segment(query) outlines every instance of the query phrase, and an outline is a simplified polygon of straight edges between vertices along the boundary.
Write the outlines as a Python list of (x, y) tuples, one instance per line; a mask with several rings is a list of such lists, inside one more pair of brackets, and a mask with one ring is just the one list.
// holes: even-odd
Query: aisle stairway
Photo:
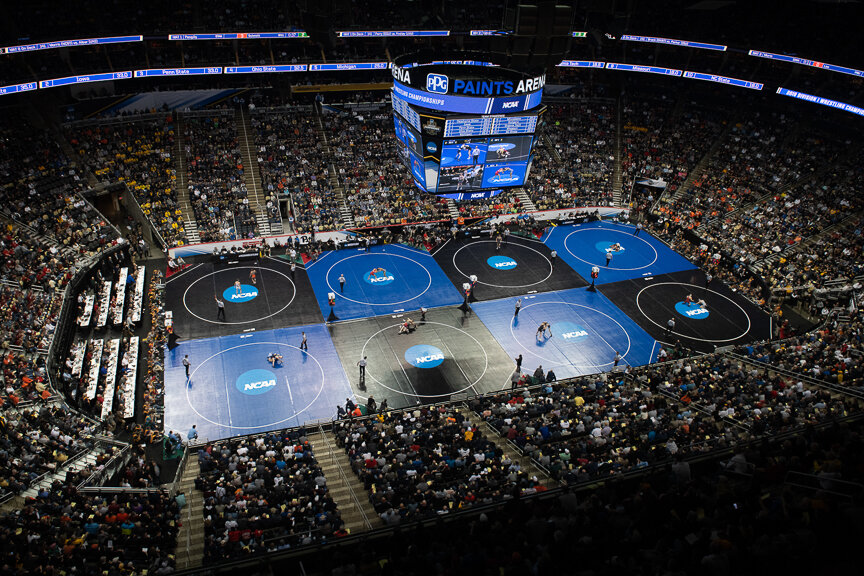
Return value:
[(332, 432), (320, 429), (316, 432), (308, 434), (307, 438), (313, 448), (314, 455), (326, 478), (329, 492), (336, 504), (347, 529), (351, 534), (367, 531), (382, 525), (369, 501), (368, 494), (363, 484), (352, 471), (350, 462), (344, 451), (337, 446)]
[[(616, 133), (614, 156), (614, 163), (612, 185), (613, 206), (621, 207), (624, 200), (622, 192), (623, 185), (622, 166), (622, 140), (621, 136), (622, 132), (622, 107), (620, 94), (616, 102)], [(629, 198), (625, 200), (629, 204)]]
[(281, 220), (278, 225), (278, 232), (272, 231), (270, 223), (266, 213), (266, 197), (261, 185), (262, 181), (257, 160), (257, 155), (254, 143), (249, 112), (242, 107), (235, 110), (235, 127), (243, 165), (243, 176), (251, 209), (254, 214), (259, 231), (259, 235), (264, 236), (282, 232)]
[(503, 437), (491, 426), (487, 423), (477, 414), (464, 405), (457, 409), (457, 412), (461, 414), (468, 420), (474, 424), (483, 432), (484, 436), (502, 450), (509, 459), (519, 464), (522, 472), (531, 477), (536, 476), (542, 485), (548, 489), (557, 488), (559, 483), (546, 474), (544, 470), (534, 464), (533, 460), (528, 456), (521, 453), (516, 446)]
[(323, 144), (323, 151), (324, 157), (331, 159), (328, 168), (328, 182), (330, 187), (334, 192), (336, 196), (343, 227), (345, 229), (352, 229), (357, 227), (351, 211), (347, 206), (345, 191), (339, 180), (335, 165), (332, 160), (333, 158), (326, 132), (321, 117), (321, 110), (320, 106), (317, 102), (314, 106), (316, 120), (316, 130), (320, 139)]
[(176, 120), (174, 149), (172, 151), (175, 166), (176, 178), (176, 191), (184, 222), (185, 233), (187, 242), (191, 244), (197, 244), (201, 241), (189, 196), (187, 177), (184, 137), (184, 118), (179, 112), (175, 116)]
[(200, 472), (197, 455), (194, 451), (190, 451), (183, 474), (179, 483), (178, 493), (184, 493), (187, 506), (181, 511), (181, 526), (178, 533), (176, 556), (177, 568), (182, 570), (201, 566), (203, 557), (204, 537), (203, 494), (194, 487), (195, 479)]

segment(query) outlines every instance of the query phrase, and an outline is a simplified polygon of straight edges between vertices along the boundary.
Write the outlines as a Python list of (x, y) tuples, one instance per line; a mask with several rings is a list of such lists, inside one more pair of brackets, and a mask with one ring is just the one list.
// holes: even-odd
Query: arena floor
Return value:
[[(327, 252), (292, 275), (285, 259), (273, 258), (213, 262), (208, 256), (168, 280), (167, 309), (172, 310), (179, 345), (165, 354), (165, 428), (182, 431), (197, 423), (201, 436), (211, 440), (333, 418), (347, 397), (363, 403), (370, 395), (394, 408), (456, 399), (509, 387), (517, 355), (523, 355), (522, 372), (533, 373), (538, 366), (562, 378), (622, 369), (654, 362), (662, 345), (680, 344), (708, 353), (717, 347), (768, 338), (771, 320), (762, 310), (715, 279), (706, 289), (704, 274), (658, 239), (625, 225), (597, 222), (553, 228), (542, 239), (512, 237), (499, 251), (488, 236), (444, 244), (433, 254), (398, 245)], [(461, 286), (472, 273), (479, 277), (470, 308), (464, 310)], [(596, 292), (588, 288), (591, 266), (601, 267)], [(226, 320), (218, 320), (214, 294), (226, 301)], [(266, 358), (273, 352), (282, 354), (284, 366), (272, 366)], [(336, 297), (332, 311), (339, 320), (327, 323), (330, 292)], [(398, 332), (408, 317), (417, 327), (405, 335)], [(368, 364), (364, 380), (360, 380), (358, 361), (365, 356)], [(191, 366), (188, 381), (181, 361), (188, 353)], [(676, 318), (676, 328), (667, 334), (666, 321)], [(301, 350), (302, 331), (306, 333), (309, 351)], [(686, 295), (706, 304), (685, 304)], [(425, 322), (420, 319), (419, 307), (428, 308)], [(546, 321), (550, 328), (538, 334), (538, 327)], [(606, 267), (607, 249), (614, 253)], [(521, 305), (518, 317), (514, 315), (517, 300)], [(552, 249), (558, 252), (553, 267)]]

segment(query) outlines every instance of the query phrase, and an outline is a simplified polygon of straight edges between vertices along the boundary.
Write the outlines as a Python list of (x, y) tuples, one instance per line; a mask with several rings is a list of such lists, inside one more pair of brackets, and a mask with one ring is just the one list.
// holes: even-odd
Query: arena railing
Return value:
[[(340, 480), (347, 490), (350, 495), (352, 505), (354, 506), (361, 516), (366, 530), (372, 530), (373, 527), (354, 490), (349, 481), (342, 465), (337, 461), (336, 457), (335, 446), (327, 436), (322, 425), (318, 424), (318, 431), (325, 440), (326, 446), (330, 453), (331, 462), (339, 472)], [(328, 485), (328, 490), (331, 488)]]
[(163, 252), (167, 252), (168, 246), (159, 231), (156, 225), (150, 217), (144, 213), (137, 199), (128, 187), (124, 181), (123, 183), (122, 196), (126, 209), (133, 213), (135, 218), (148, 223), (152, 234), (158, 242), (161, 247)]

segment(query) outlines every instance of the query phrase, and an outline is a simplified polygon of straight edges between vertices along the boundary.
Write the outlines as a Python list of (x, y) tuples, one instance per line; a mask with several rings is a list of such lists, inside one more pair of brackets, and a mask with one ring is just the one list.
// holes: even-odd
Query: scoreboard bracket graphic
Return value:
[(492, 55), (478, 54), (471, 60), (451, 59), (430, 53), (417, 53), (395, 59), (392, 69), (394, 84), (391, 92), (396, 140), (399, 152), (416, 186), (423, 191), (460, 199), (490, 197), (509, 187), (523, 186), (530, 173), (534, 146), (543, 123), (542, 94), (546, 79), (543, 70), (519, 71), (496, 64)]

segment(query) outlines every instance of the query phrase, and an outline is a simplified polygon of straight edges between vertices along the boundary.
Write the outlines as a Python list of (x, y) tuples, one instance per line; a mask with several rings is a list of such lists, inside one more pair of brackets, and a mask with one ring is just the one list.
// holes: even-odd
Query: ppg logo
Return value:
[(575, 323), (569, 322), (559, 322), (552, 324), (551, 330), (552, 329), (553, 336), (560, 338), (565, 342), (570, 343), (583, 340), (589, 336), (589, 334), (585, 328)]
[(364, 276), (364, 280), (368, 283), (372, 285), (378, 286), (390, 284), (395, 280), (394, 276), (382, 268), (376, 268)]
[(277, 386), (276, 376), (272, 372), (262, 369), (254, 369), (243, 373), (236, 380), (235, 386), (241, 393), (249, 395), (255, 395), (264, 394)]
[(494, 269), (499, 270), (511, 270), (517, 267), (517, 262), (511, 258), (504, 256), (497, 255), (487, 258), (487, 264)]
[(448, 90), (449, 80), (446, 75), (438, 74), (428, 74), (427, 76), (426, 87), (427, 91), (442, 94), (446, 94)]
[(442, 351), (436, 347), (429, 345), (416, 345), (407, 349), (404, 355), (406, 362), (417, 368), (433, 368), (442, 364), (445, 358)]
[(223, 291), (223, 297), (225, 301), (235, 303), (241, 303), (249, 301), (257, 297), (258, 295), (258, 291), (256, 287), (251, 285), (241, 284), (239, 294), (234, 286), (229, 287)]
[(695, 303), (686, 304), (686, 303), (682, 301), (675, 304), (676, 311), (687, 318), (692, 319), (703, 320), (707, 318), (710, 314), (708, 310)]

